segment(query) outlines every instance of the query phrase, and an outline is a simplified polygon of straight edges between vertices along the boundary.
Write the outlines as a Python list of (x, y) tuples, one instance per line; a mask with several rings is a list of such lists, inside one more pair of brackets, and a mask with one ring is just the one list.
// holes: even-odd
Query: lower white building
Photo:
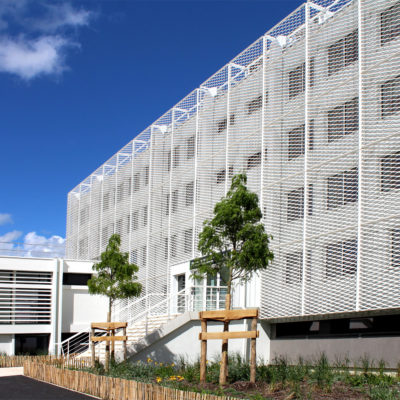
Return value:
[(0, 352), (11, 355), (16, 354), (55, 354), (61, 351), (59, 344), (64, 339), (85, 328), (93, 321), (106, 321), (107, 299), (102, 296), (88, 294), (87, 280), (91, 277), (93, 263), (89, 261), (74, 261), (55, 258), (29, 258), (0, 256)]

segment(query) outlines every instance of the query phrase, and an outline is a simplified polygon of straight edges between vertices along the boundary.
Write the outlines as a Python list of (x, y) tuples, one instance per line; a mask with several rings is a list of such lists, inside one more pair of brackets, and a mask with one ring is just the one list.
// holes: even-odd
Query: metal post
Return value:
[(196, 97), (196, 117), (195, 140), (195, 158), (194, 162), (195, 166), (194, 175), (194, 179), (193, 202), (193, 224), (192, 247), (192, 258), (196, 257), (195, 256), (195, 243), (196, 223), (197, 201), (197, 183), (198, 161), (198, 151), (199, 129), (199, 122), (200, 114), (199, 116), (200, 104), (200, 89), (195, 89), (197, 90)]
[(170, 265), (170, 261), (171, 239), (171, 225), (172, 203), (173, 202), (172, 195), (172, 178), (174, 166), (174, 159), (175, 155), (174, 148), (174, 127), (175, 111), (176, 110), (172, 109), (171, 126), (171, 144), (170, 148), (171, 154), (170, 160), (169, 191), (169, 201), (168, 208), (169, 206), (168, 223), (168, 228), (167, 233), (168, 241), (167, 239), (168, 244), (167, 249), (168, 247), (167, 262), (167, 297), (170, 292), (170, 277), (169, 273)]
[(103, 232), (102, 230), (103, 226), (102, 221), (103, 223), (103, 218), (104, 198), (104, 190), (105, 172), (104, 165), (100, 168), (102, 168), (102, 173), (101, 188), (101, 192), (100, 211), (100, 221), (99, 240), (99, 254), (101, 253), (102, 249), (102, 240)]
[(81, 196), (82, 186), (80, 183), (79, 187), (78, 200), (78, 208), (77, 229), (76, 248), (76, 259), (79, 259), (79, 244), (80, 226), (80, 222), (81, 224), (80, 218)]
[(135, 152), (135, 140), (132, 141), (131, 158), (131, 163), (130, 182), (129, 193), (130, 199), (129, 214), (128, 223), (129, 221), (128, 234), (128, 241), (129, 261), (131, 262), (130, 256), (132, 243), (132, 215), (133, 193), (133, 189), (132, 191), (133, 183), (134, 162)]
[(305, 307), (305, 296), (306, 276), (307, 254), (307, 230), (308, 208), (308, 201), (309, 197), (308, 188), (308, 157), (309, 135), (309, 121), (308, 108), (310, 63), (309, 62), (309, 27), (310, 9), (309, 0), (305, 4), (305, 56), (304, 77), (305, 81), (304, 108), (304, 118), (305, 122), (304, 133), (304, 174), (303, 207), (303, 241), (302, 246), (303, 250), (302, 259), (302, 283), (301, 306), (301, 315), (304, 315)]
[(117, 215), (116, 217), (117, 209), (117, 201), (118, 181), (118, 171), (119, 157), (119, 153), (117, 153), (116, 158), (115, 173), (115, 177), (114, 182), (115, 180), (114, 187), (114, 207), (113, 230), (113, 234), (117, 232)]
[(226, 140), (225, 149), (226, 153), (225, 164), (225, 187), (224, 191), (226, 192), (224, 194), (225, 196), (228, 190), (229, 168), (229, 141), (230, 119), (230, 110), (231, 80), (232, 68), (231, 64), (228, 64), (228, 71), (227, 92), (227, 114), (226, 119), (227, 117), (226, 134)]
[(149, 168), (148, 191), (147, 214), (147, 228), (146, 251), (146, 286), (145, 290), (147, 295), (148, 281), (149, 262), (150, 252), (150, 235), (151, 231), (150, 226), (151, 216), (151, 193), (152, 193), (151, 189), (153, 182), (153, 152), (154, 142), (153, 135), (154, 135), (153, 131), (153, 127), (151, 127), (150, 134), (150, 141)]
[(361, 227), (362, 211), (362, 202), (363, 198), (362, 189), (362, 183), (363, 179), (362, 170), (362, 154), (363, 122), (362, 116), (363, 108), (363, 95), (362, 91), (363, 85), (362, 76), (363, 78), (362, 63), (362, 57), (363, 53), (362, 42), (363, 37), (362, 34), (362, 0), (358, 0), (358, 72), (359, 76), (358, 83), (358, 91), (359, 95), (358, 104), (358, 122), (359, 126), (358, 145), (358, 220), (357, 237), (358, 241), (357, 254), (356, 287), (356, 302), (355, 307), (358, 312), (360, 308), (360, 289), (361, 269), (362, 231)]

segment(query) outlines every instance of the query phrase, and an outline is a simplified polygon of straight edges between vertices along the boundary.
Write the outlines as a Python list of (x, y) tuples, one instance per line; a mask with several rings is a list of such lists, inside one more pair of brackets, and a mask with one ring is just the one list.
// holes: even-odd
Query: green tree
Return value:
[[(110, 238), (106, 249), (101, 255), (101, 261), (93, 266), (93, 270), (98, 273), (91, 278), (87, 282), (90, 294), (98, 294), (107, 296), (109, 300), (109, 308), (107, 316), (107, 322), (111, 322), (113, 303), (118, 299), (122, 299), (136, 297), (141, 294), (142, 287), (141, 283), (137, 282), (137, 276), (135, 275), (139, 270), (138, 266), (129, 263), (129, 255), (120, 251), (121, 240), (119, 234), (113, 234)], [(106, 342), (106, 363), (108, 366), (109, 342)]]
[[(225, 197), (215, 205), (213, 219), (204, 221), (203, 231), (199, 234), (199, 240), (198, 249), (202, 252), (202, 257), (195, 260), (192, 265), (194, 271), (192, 276), (197, 279), (201, 278), (205, 275), (214, 276), (218, 274), (227, 276), (227, 293), (225, 303), (225, 308), (230, 310), (232, 285), (234, 281), (243, 283), (249, 280), (255, 272), (266, 269), (274, 256), (269, 247), (271, 236), (266, 233), (264, 226), (261, 222), (262, 214), (258, 204), (258, 195), (246, 189), (247, 179), (246, 174), (238, 174), (233, 177), (230, 189)], [(220, 384), (225, 384), (227, 375), (227, 357), (228, 341), (224, 340), (222, 344), (222, 359), (220, 375)], [(224, 322), (224, 331), (229, 331), (229, 322)]]

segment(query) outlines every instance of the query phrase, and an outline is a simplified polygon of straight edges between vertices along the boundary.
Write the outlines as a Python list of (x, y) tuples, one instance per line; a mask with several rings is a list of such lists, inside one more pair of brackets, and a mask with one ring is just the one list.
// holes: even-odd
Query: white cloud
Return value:
[(0, 39), (0, 71), (16, 74), (22, 78), (28, 80), (44, 74), (59, 74), (65, 69), (63, 53), (64, 49), (71, 44), (61, 37), (55, 36), (45, 36), (32, 40), (27, 40), (23, 37), (15, 39)]
[(14, 241), (18, 239), (22, 234), (22, 232), (14, 230), (14, 231), (9, 232), (1, 236), (0, 237), (0, 255), (15, 256), (18, 252), (15, 247)]
[(12, 219), (11, 214), (4, 213), (0, 213), (0, 226), (3, 225), (9, 224), (13, 223)]
[[(87, 10), (74, 8), (70, 3), (36, 3), (32, 0), (1, 0), (0, 5), (0, 72), (14, 74), (25, 80), (29, 80), (44, 75), (58, 75), (67, 69), (65, 62), (67, 50), (73, 47), (79, 47), (76, 37), (77, 29), (88, 25), (95, 13)], [(11, 31), (20, 33), (11, 35)]]
[(59, 236), (55, 235), (48, 238), (44, 236), (39, 235), (34, 232), (30, 232), (24, 236), (24, 243), (23, 247), (26, 252), (26, 256), (39, 257), (64, 257), (65, 251), (65, 239)]
[(17, 242), (15, 241), (21, 237), (22, 232), (18, 231), (12, 231), (0, 236), (0, 255), (7, 256), (36, 257), (43, 257), (47, 258), (60, 257), (64, 257), (65, 251), (65, 239), (57, 235), (47, 237), (39, 235), (35, 232), (30, 232), (25, 235), (22, 242)]
[(77, 10), (72, 7), (70, 3), (63, 3), (61, 4), (50, 4), (45, 6), (47, 11), (46, 15), (43, 19), (37, 20), (33, 23), (33, 27), (37, 28), (38, 30), (55, 32), (62, 28), (67, 27), (80, 27), (89, 25), (89, 20), (93, 17), (94, 13), (90, 11), (82, 9)]

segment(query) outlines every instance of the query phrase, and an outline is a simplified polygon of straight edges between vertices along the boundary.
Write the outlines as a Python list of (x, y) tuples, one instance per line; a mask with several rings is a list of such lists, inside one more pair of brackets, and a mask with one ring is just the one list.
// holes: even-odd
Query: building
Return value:
[(61, 351), (60, 345), (61, 341), (86, 328), (88, 324), (93, 318), (101, 321), (106, 319), (107, 299), (101, 296), (89, 296), (86, 282), (92, 275), (92, 262), (45, 258), (29, 258), (0, 256), (0, 353), (13, 354), (55, 354)]
[(258, 193), (267, 231), (273, 235), (274, 262), (270, 269), (244, 287), (237, 288), (233, 306), (260, 306), (262, 319), (268, 324), (268, 357), (285, 351), (295, 355), (302, 351), (329, 350), (338, 353), (350, 348), (356, 357), (367, 350), (381, 352), (384, 345), (399, 349), (400, 259), (400, 2), (392, 0), (314, 0), (304, 4), (251, 45), (146, 129), (68, 194), (67, 257), (79, 259), (93, 259), (99, 256), (112, 232), (122, 236), (122, 247), (138, 265), (146, 296), (155, 294), (167, 297), (189, 286), (193, 309), (217, 307), (223, 295), (223, 282), (219, 279), (189, 284), (190, 260), (198, 256), (197, 239), (204, 220), (212, 215), (213, 205), (226, 193), (232, 175), (246, 170), (250, 189)]

